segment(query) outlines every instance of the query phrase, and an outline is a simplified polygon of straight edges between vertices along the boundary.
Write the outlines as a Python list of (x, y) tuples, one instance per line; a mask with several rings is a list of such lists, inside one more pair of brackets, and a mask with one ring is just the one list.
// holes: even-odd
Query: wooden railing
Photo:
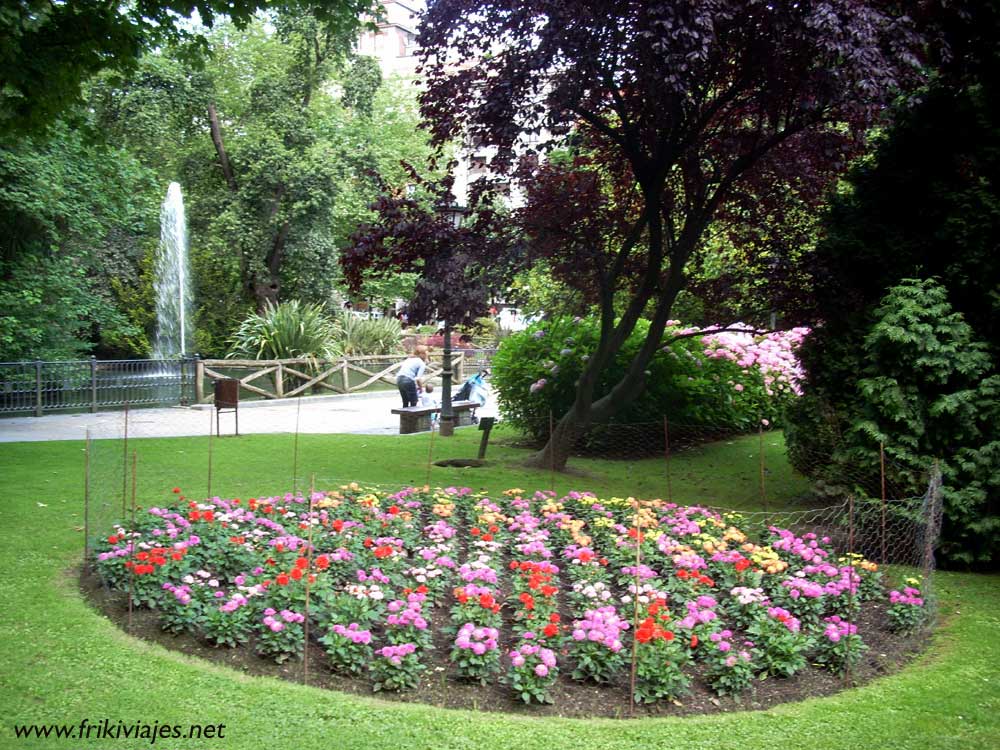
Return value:
[[(265, 399), (281, 399), (326, 392), (341, 394), (363, 391), (378, 383), (394, 386), (397, 372), (405, 358), (399, 355), (370, 355), (357, 357), (347, 357), (332, 361), (307, 359), (263, 360), (198, 360), (195, 381), (196, 400), (199, 404), (212, 401), (214, 389), (211, 383), (216, 380), (234, 378), (240, 382), (240, 389)], [(457, 350), (452, 353), (453, 384), (461, 384), (465, 378), (465, 352)], [(428, 364), (428, 376), (439, 378), (442, 369), (441, 356), (435, 352)], [(238, 378), (245, 370), (247, 374)]]

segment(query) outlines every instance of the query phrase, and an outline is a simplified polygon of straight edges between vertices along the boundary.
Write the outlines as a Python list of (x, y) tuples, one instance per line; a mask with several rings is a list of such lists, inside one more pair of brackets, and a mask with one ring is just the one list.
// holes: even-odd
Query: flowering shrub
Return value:
[(801, 630), (801, 622), (789, 612), (779, 607), (771, 607), (750, 626), (747, 631), (759, 646), (761, 663), (767, 674), (788, 677), (803, 669), (807, 663), (805, 654), (811, 647), (811, 641)]
[(711, 634), (703, 652), (707, 667), (707, 678), (710, 686), (720, 695), (736, 695), (746, 690), (755, 678), (755, 666), (753, 662), (753, 642), (744, 640), (738, 648), (734, 643), (733, 631), (727, 629)]
[(372, 635), (370, 630), (362, 629), (357, 622), (346, 626), (338, 623), (333, 625), (328, 633), (321, 637), (320, 641), (324, 646), (332, 668), (337, 672), (356, 675), (363, 673), (372, 659)]
[(496, 628), (477, 626), (472, 623), (466, 623), (459, 629), (450, 658), (457, 666), (459, 672), (464, 678), (486, 684), (491, 676), (498, 672), (500, 667), (499, 632)]
[[(515, 695), (525, 703), (551, 703), (548, 691), (558, 675), (556, 656), (552, 650), (531, 642), (529, 641), (510, 651), (511, 667), (508, 678)], [(526, 633), (523, 637), (528, 638)]]
[(831, 670), (838, 674), (842, 674), (856, 665), (868, 649), (859, 636), (857, 626), (844, 620), (835, 615), (824, 619), (826, 624), (821, 635), (817, 639), (817, 648), (816, 661), (827, 666)]
[(370, 673), (373, 680), (373, 688), (376, 692), (380, 690), (387, 690), (396, 691), (415, 688), (419, 683), (420, 674), (424, 671), (425, 667), (421, 662), (417, 654), (417, 645), (412, 643), (402, 643), (394, 645), (385, 646), (375, 651), (375, 657), (370, 665)]
[[(705, 335), (678, 339), (661, 349), (649, 363), (645, 390), (618, 418), (623, 423), (649, 421), (649, 414), (669, 413), (676, 422), (690, 425), (703, 424), (738, 429), (755, 428), (763, 416), (773, 422), (782, 413), (784, 404), (798, 395), (801, 370), (794, 354), (808, 332), (806, 328), (758, 336), (748, 326), (743, 330), (723, 332), (705, 328)], [(507, 420), (537, 437), (547, 435), (549, 412), (564, 413), (574, 401), (575, 385), (599, 338), (599, 320), (592, 318), (561, 318), (542, 321), (506, 339), (493, 359), (493, 383)], [(598, 391), (605, 392), (623, 376), (626, 368), (645, 338), (649, 324), (641, 319), (617, 356), (599, 375)], [(671, 320), (664, 337), (696, 332)]]
[(279, 612), (270, 607), (263, 611), (256, 648), (261, 655), (273, 658), (276, 662), (281, 663), (292, 658), (301, 658), (304, 645), (304, 630), (302, 626), (305, 619), (303, 614), (286, 609)]
[(898, 632), (908, 633), (918, 629), (926, 620), (925, 602), (919, 587), (921, 583), (919, 579), (913, 578), (908, 578), (902, 591), (895, 590), (889, 591), (889, 599), (890, 605), (887, 611), (887, 615), (892, 629)]
[(577, 663), (572, 675), (575, 680), (591, 680), (598, 683), (610, 682), (614, 676), (625, 663), (622, 638), (629, 625), (626, 621), (620, 618), (613, 606), (585, 611), (583, 619), (573, 621), (569, 653)]
[(687, 691), (691, 681), (690, 676), (683, 671), (690, 662), (691, 654), (688, 645), (681, 642), (674, 632), (663, 627), (660, 623), (666, 623), (670, 618), (665, 609), (661, 612), (654, 604), (651, 614), (640, 624), (635, 633), (637, 649), (635, 700), (641, 703), (651, 703), (664, 698), (675, 699)]

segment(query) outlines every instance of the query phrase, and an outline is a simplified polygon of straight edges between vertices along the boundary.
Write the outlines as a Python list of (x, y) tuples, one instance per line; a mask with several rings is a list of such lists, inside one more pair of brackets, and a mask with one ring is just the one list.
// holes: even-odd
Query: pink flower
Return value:
[(548, 667), (544, 664), (537, 664), (534, 670), (535, 674), (539, 677), (545, 677), (548, 675), (549, 671)]

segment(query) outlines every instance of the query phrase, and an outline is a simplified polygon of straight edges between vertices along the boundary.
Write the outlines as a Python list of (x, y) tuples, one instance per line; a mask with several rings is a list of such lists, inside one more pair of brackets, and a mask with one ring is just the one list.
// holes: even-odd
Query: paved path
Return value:
[[(304, 398), (279, 402), (244, 402), (239, 411), (240, 434), (271, 433), (295, 433), (297, 423), (299, 433), (398, 434), (398, 415), (392, 415), (390, 410), (401, 405), (398, 393), (393, 391), (384, 393)], [(84, 440), (89, 427), (92, 438), (121, 438), (124, 430), (124, 412), (108, 411), (95, 414), (52, 414), (41, 417), (0, 418), (0, 442)], [(193, 408), (179, 407), (130, 410), (128, 419), (129, 437), (202, 436), (215, 429), (215, 408), (202, 406)], [(221, 434), (231, 434), (234, 430), (234, 412), (223, 410), (220, 421)], [(496, 413), (492, 399), (479, 413), (487, 416)]]

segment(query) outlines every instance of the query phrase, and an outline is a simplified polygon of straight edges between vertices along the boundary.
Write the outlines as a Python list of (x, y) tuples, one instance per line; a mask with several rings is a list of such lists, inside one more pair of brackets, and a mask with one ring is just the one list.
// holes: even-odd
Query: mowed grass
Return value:
[[(269, 679), (253, 678), (130, 638), (83, 602), (70, 569), (79, 563), (83, 545), (84, 444), (67, 442), (0, 445), (0, 464), (5, 492), (0, 507), (2, 575), (0, 579), (0, 748), (136, 748), (150, 745), (140, 740), (15, 739), (15, 724), (138, 721), (172, 724), (226, 724), (224, 739), (157, 741), (153, 748), (314, 748), (318, 750), (406, 748), (701, 748), (996, 748), (1000, 742), (1000, 577), (944, 573), (937, 576), (943, 622), (924, 655), (902, 672), (839, 695), (765, 711), (703, 717), (635, 721), (532, 719), (382, 702), (374, 698), (342, 695)], [(306, 488), (314, 478), (319, 489), (352, 480), (392, 486), (426, 483), (430, 437), (302, 436), (219, 438), (211, 443), (211, 494), (249, 496)], [(131, 441), (126, 452), (121, 441), (97, 441), (92, 445), (90, 468), (93, 514), (109, 521), (131, 497), (131, 477), (121, 473), (134, 460), (137, 504), (166, 503), (176, 485), (191, 497), (208, 492), (209, 445), (206, 437)], [(490, 445), (491, 466), (475, 469), (431, 469), (430, 484), (470, 486), (496, 492), (514, 486), (562, 491), (588, 489), (603, 495), (666, 496), (665, 461), (576, 461), (573, 476), (526, 470), (518, 464), (525, 452), (505, 445)], [(672, 499), (747, 509), (760, 508), (759, 465), (755, 437), (725, 442), (672, 457), (670, 469)], [(780, 460), (780, 445), (767, 445), (766, 493), (771, 507), (794, 505), (806, 487)], [(434, 443), (434, 458), (474, 456), (480, 433), (463, 429), (454, 440)]]

